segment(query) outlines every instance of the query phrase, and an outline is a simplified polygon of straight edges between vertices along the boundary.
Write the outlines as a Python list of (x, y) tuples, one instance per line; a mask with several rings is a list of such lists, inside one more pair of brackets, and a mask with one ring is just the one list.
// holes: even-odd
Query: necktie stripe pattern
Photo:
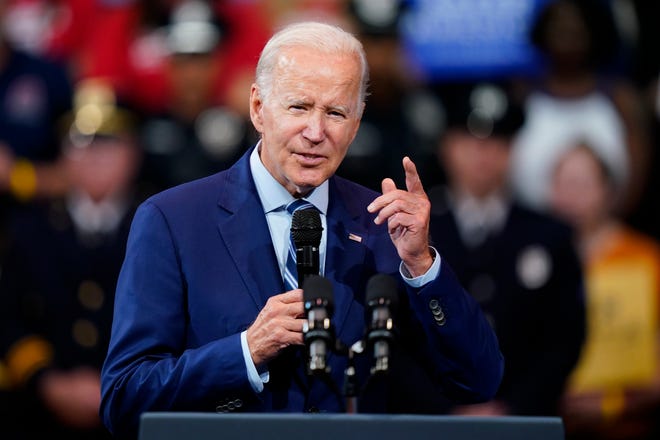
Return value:
[[(298, 281), (296, 261), (296, 250), (292, 235), (290, 234), (288, 257), (287, 258), (284, 274), (284, 282), (286, 290), (292, 290), (298, 288)], [(297, 199), (287, 205), (286, 208), (293, 218), (293, 213), (300, 210), (311, 209), (316, 209), (314, 205), (302, 199)]]

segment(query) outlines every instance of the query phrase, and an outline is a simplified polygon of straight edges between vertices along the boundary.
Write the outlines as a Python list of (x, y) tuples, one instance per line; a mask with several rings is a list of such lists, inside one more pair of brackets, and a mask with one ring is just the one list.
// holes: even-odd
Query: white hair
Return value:
[(361, 73), (359, 97), (361, 104), (366, 100), (369, 76), (367, 60), (362, 44), (356, 37), (337, 26), (319, 22), (300, 22), (289, 25), (273, 35), (262, 50), (256, 69), (256, 83), (263, 97), (267, 98), (271, 93), (274, 79), (273, 74), (282, 51), (292, 47), (307, 47), (326, 54), (353, 54), (359, 59)]

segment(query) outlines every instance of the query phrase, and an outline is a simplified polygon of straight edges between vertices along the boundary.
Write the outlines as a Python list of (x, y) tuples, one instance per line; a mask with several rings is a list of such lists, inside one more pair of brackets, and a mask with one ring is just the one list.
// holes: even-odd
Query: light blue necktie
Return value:
[[(292, 234), (290, 234), (288, 257), (287, 258), (284, 274), (284, 282), (286, 291), (292, 290), (298, 288), (298, 278), (296, 260), (296, 249)], [(300, 210), (311, 209), (316, 209), (314, 205), (302, 199), (297, 199), (288, 204), (286, 208), (293, 219), (293, 213)]]

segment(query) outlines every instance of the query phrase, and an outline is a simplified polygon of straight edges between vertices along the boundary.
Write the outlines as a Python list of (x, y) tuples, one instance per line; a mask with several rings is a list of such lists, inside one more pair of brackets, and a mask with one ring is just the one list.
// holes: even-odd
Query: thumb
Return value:
[(397, 189), (395, 184), (393, 180), (390, 178), (386, 178), (382, 181), (381, 185), (382, 189), (382, 193), (385, 194), (389, 192), (393, 191)]

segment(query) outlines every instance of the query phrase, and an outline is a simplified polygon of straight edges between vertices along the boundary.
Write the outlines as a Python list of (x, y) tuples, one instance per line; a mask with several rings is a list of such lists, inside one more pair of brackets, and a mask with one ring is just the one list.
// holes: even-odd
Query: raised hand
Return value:
[(415, 165), (409, 157), (405, 157), (402, 161), (406, 178), (406, 190), (397, 189), (393, 180), (389, 178), (384, 179), (382, 183), (382, 195), (376, 198), (367, 208), (370, 213), (377, 213), (375, 224), (381, 224), (387, 221), (388, 231), (400, 257), (408, 270), (414, 276), (423, 275), (432, 265), (433, 259), (429, 245), (430, 202), (424, 190)]

